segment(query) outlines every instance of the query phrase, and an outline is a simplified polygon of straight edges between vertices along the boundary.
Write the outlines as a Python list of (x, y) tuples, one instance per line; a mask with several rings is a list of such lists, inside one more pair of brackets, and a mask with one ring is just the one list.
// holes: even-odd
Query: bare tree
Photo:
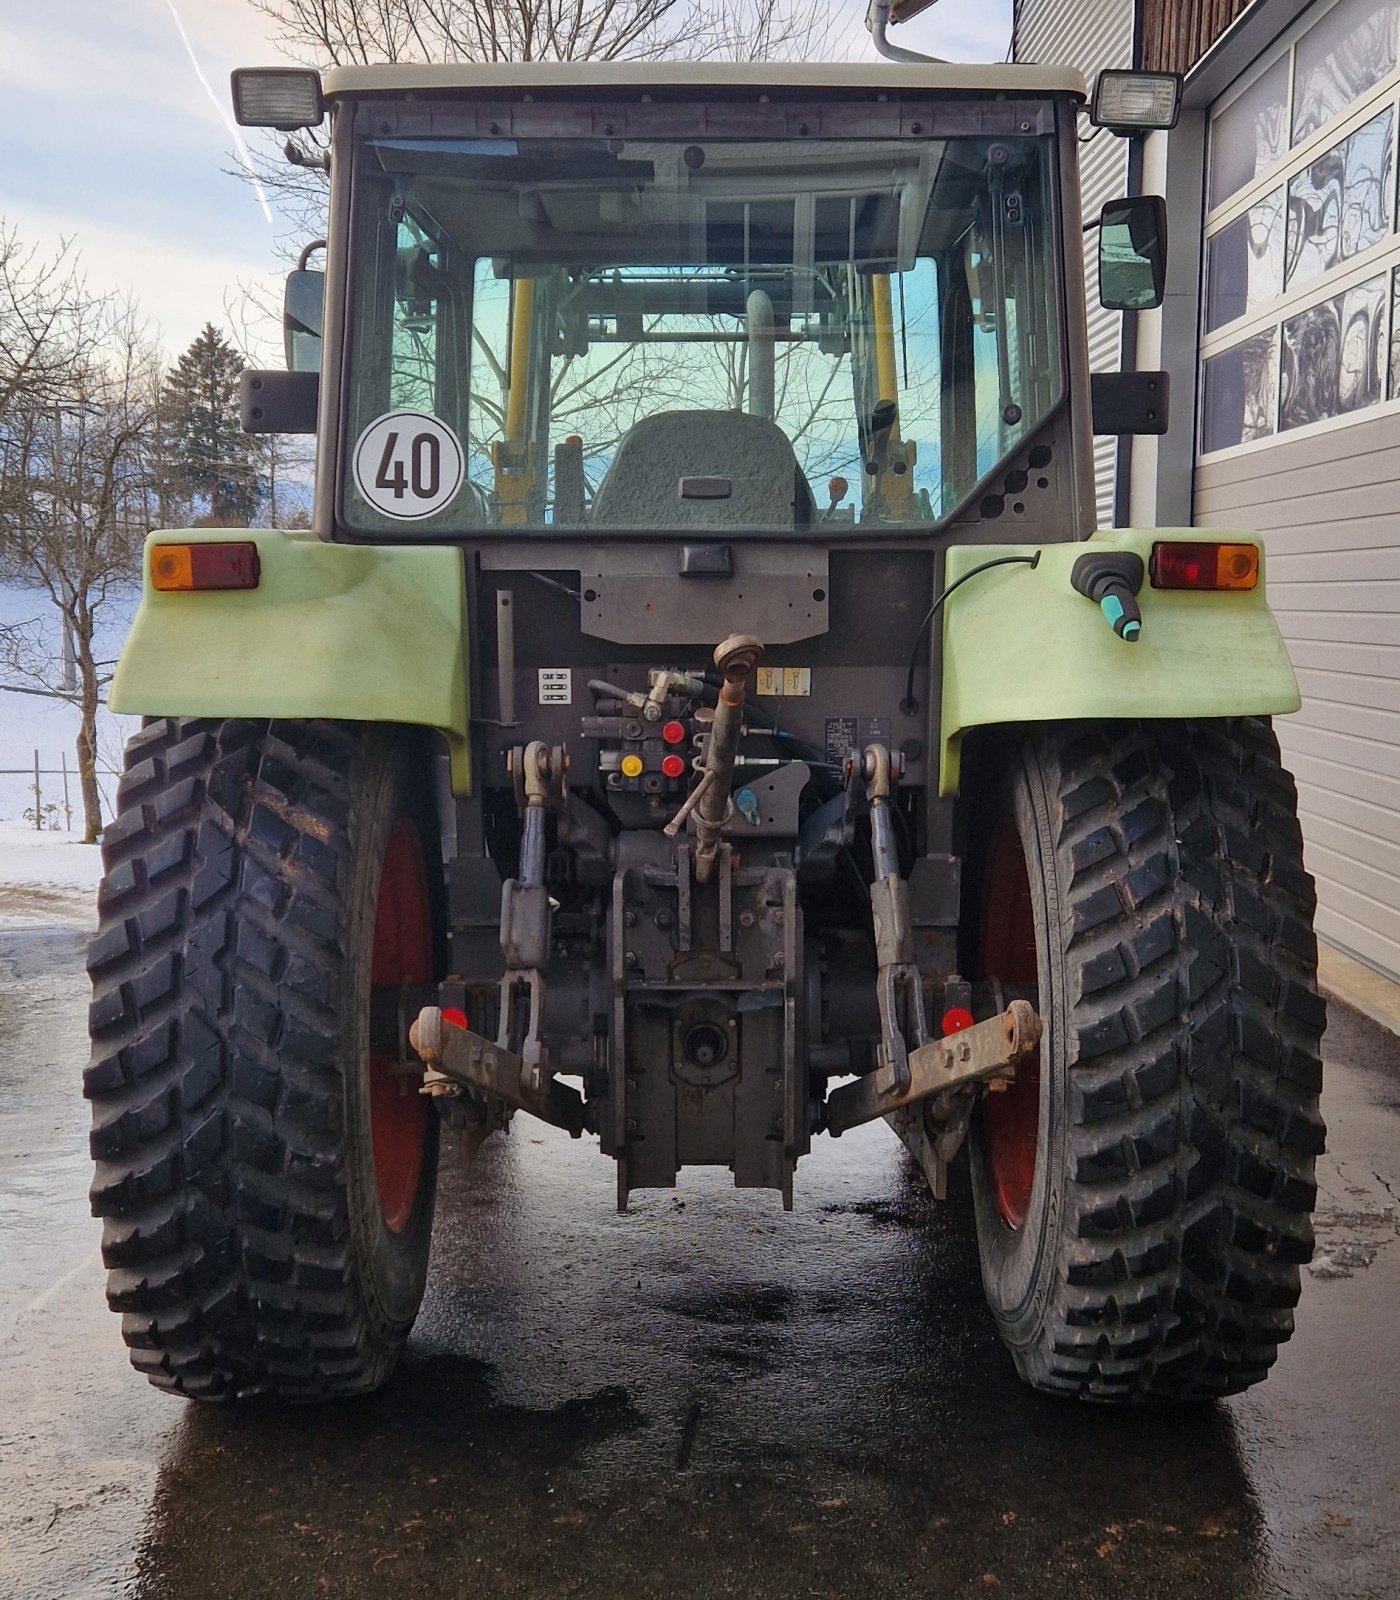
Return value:
[(31, 401), (58, 393), (76, 353), (71, 339), (87, 324), (75, 324), (72, 313), (87, 298), (69, 242), (62, 242), (49, 258), (21, 242), (16, 231), (0, 220), (0, 427), (14, 401), (21, 396)]
[[(258, 515), (258, 526), (298, 530), (310, 527), (311, 488), (314, 476), (315, 441), (312, 435), (270, 434), (253, 436), (265, 493)], [(271, 302), (265, 284), (242, 281), (225, 291), (224, 312), (230, 340), (249, 368), (281, 360), (281, 306)]]
[[(271, 23), (286, 54), (315, 66), (461, 62), (816, 59), (848, 53), (841, 29), (849, 20), (832, 0), (247, 0)], [(324, 231), (327, 187), (320, 144), (307, 164), (287, 164), (280, 136), (253, 151), (256, 178), (291, 226), (283, 248), (293, 256), (300, 241)], [(302, 134), (303, 145), (317, 145), (314, 134)], [(230, 170), (247, 178), (241, 163)]]
[(319, 65), (385, 62), (453, 62), (792, 58), (818, 55), (830, 47), (835, 31), (831, 7), (818, 0), (619, 0), (249, 0), (276, 27), (280, 42), (292, 53)]
[[(9, 451), (0, 507), (0, 539), (12, 571), (44, 592), (60, 617), (72, 649), (73, 685), (55, 682), (52, 657), (33, 628), (12, 629), (0, 642), (0, 667), (9, 681), (68, 700), (81, 714), (76, 743), (86, 842), (94, 842), (103, 827), (98, 775), (97, 712), (110, 664), (97, 659), (98, 628), (108, 607), (136, 579), (143, 540), (155, 520), (154, 467), (159, 371), (158, 355), (134, 307), (77, 294), (51, 326), (44, 354), (52, 382), (14, 390), (1, 428)], [(69, 352), (65, 370), (52, 364), (50, 347)]]

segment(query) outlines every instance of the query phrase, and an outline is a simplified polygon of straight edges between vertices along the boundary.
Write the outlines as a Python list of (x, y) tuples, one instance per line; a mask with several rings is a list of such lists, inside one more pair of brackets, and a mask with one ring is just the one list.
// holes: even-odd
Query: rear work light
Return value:
[(1170, 129), (1176, 126), (1180, 113), (1183, 79), (1179, 74), (1107, 69), (1098, 74), (1093, 94), (1090, 121), (1119, 135)]
[(1167, 590), (1252, 590), (1258, 583), (1259, 552), (1255, 545), (1238, 543), (1192, 542), (1163, 542), (1154, 543), (1149, 567), (1150, 581), (1153, 588)]
[(181, 543), (159, 544), (152, 548), (150, 559), (151, 581), (154, 589), (163, 592), (254, 589), (258, 586), (260, 566), (256, 543), (249, 541), (221, 543)]
[(232, 75), (232, 96), (236, 122), (241, 126), (270, 127), (287, 132), (320, 125), (324, 118), (325, 110), (319, 74), (314, 69), (235, 69)]

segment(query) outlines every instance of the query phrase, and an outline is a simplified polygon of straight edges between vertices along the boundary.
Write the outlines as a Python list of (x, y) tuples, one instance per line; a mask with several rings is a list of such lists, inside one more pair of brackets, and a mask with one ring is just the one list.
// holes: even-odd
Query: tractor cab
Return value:
[[(1073, 136), (1083, 97), (1073, 74), (1042, 70), (929, 67), (895, 93), (882, 70), (857, 69), (837, 88), (804, 69), (737, 67), (724, 73), (538, 68), (520, 99), (465, 93), (460, 71), (422, 68), (338, 70), (323, 90), (336, 112), (335, 327), (326, 327), (324, 400), (336, 400), (336, 473), (322, 475), (318, 521), (327, 537), (448, 536), (471, 529), (670, 530), (732, 535), (797, 535), (838, 527), (871, 533), (925, 532), (1002, 507), (1007, 464), (1037, 441), (1051, 450), (1030, 517), (1067, 531), (1088, 521), (1086, 405), (1077, 431), (1049, 426), (1084, 375), (1072, 309), (1082, 284)], [(1156, 304), (1163, 268), (1155, 212), (1121, 201), (1103, 240), (1116, 304)], [(288, 365), (320, 369), (322, 314), (307, 309), (321, 278), (301, 270), (288, 282)], [(286, 407), (265, 405), (278, 376), (263, 374), (253, 426), (286, 426)], [(375, 425), (400, 413), (433, 417), (425, 431)], [(274, 74), (244, 75), (248, 95)]]

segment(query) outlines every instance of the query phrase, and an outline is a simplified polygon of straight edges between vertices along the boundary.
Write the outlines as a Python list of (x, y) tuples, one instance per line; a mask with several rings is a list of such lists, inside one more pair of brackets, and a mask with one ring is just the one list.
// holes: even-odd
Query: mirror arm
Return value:
[(888, 37), (892, 0), (871, 0), (866, 20), (877, 52), (887, 59), (897, 62), (923, 64), (946, 64), (946, 59), (911, 50), (892, 44)]
[(326, 238), (317, 238), (307, 243), (299, 254), (296, 265), (296, 271), (302, 271), (307, 270), (307, 264), (312, 253), (319, 249), (327, 249), (327, 242)]
[(310, 152), (303, 149), (293, 138), (289, 138), (284, 145), (283, 150), (284, 159), (291, 165), (306, 169), (330, 171), (330, 150)]

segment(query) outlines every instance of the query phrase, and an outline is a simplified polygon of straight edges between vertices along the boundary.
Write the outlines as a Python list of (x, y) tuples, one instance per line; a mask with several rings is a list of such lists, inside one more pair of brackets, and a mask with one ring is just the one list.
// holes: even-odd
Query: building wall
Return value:
[[(1099, 0), (1067, 5), (1065, 0), (1015, 0), (1012, 49), (1015, 61), (1065, 65), (1079, 69), (1089, 84), (1104, 67), (1130, 67), (1133, 62), (1135, 0)], [(1081, 194), (1084, 219), (1095, 217), (1105, 201), (1127, 192), (1128, 142), (1102, 131), (1090, 139), (1086, 123), (1081, 148)], [(1084, 244), (1090, 366), (1092, 371), (1119, 371), (1122, 352), (1123, 314), (1104, 310), (1098, 303), (1097, 234), (1089, 233)], [(1094, 446), (1098, 523), (1106, 527), (1114, 523), (1117, 439), (1096, 438)]]
[(1231, 80), (1205, 105), (1203, 267), (1193, 520), (1201, 526), (1259, 531), (1267, 554), (1270, 597), (1299, 679), (1304, 708), (1276, 725), (1286, 760), (1298, 779), (1307, 862), (1318, 883), (1320, 936), (1392, 977), (1400, 978), (1400, 358), (1400, 231), (1395, 190), (1400, 118), (1400, 0), (1314, 0), (1304, 7), (1254, 0), (1250, 23), (1276, 18), (1284, 30), (1235, 66)]
[(1143, 0), (1140, 34), (1139, 64), (1144, 70), (1186, 73), (1196, 63), (1253, 0)]
[(1400, 540), (1395, 513), (1400, 506), (1400, 417), (1382, 414), (1364, 423), (1278, 445), (1267, 452), (1200, 464), (1196, 478), (1196, 522), (1203, 526), (1257, 530), (1264, 536), (1271, 604), (1284, 634), (1303, 696), (1302, 712), (1276, 722), (1286, 761), (1298, 780), (1308, 865), (1319, 885), (1318, 931), (1322, 938), (1394, 976), (1400, 976)]

